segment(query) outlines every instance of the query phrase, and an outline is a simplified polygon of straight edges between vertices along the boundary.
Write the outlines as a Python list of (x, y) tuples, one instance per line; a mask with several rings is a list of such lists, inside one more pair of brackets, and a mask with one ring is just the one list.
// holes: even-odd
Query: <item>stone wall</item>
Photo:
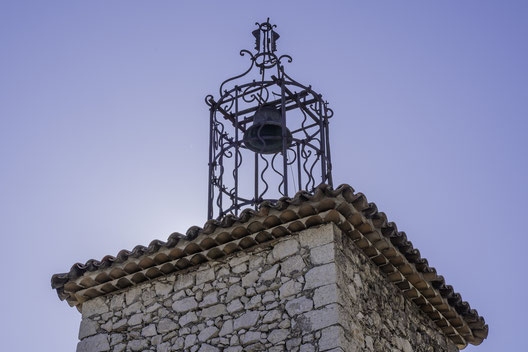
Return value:
[(343, 346), (345, 351), (384, 351), (425, 352), (458, 352), (456, 345), (441, 332), (433, 321), (426, 315), (412, 302), (404, 297), (400, 290), (395, 286), (389, 283), (377, 267), (352, 242), (348, 236), (336, 235), (336, 255), (335, 259), (337, 271), (338, 299), (340, 310), (340, 328), (336, 328), (337, 332), (343, 335)]
[(433, 322), (403, 297), (400, 291), (386, 280), (375, 266), (332, 224), (306, 230), (223, 260), (203, 264), (193, 270), (170, 275), (151, 282), (146, 282), (124, 291), (86, 301), (82, 307), (82, 319), (77, 352), (108, 351), (193, 351), (358, 351), (458, 351), (436, 328)]

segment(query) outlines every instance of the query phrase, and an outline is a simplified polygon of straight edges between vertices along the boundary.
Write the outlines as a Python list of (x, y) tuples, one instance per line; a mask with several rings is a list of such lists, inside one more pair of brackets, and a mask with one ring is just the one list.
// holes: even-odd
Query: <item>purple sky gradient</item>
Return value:
[(253, 47), (253, 23), (271, 17), (281, 35), (278, 52), (291, 54), (295, 61), (286, 68), (294, 78), (324, 94), (336, 114), (330, 123), (334, 184), (349, 183), (388, 215), (447, 280), (490, 324), (489, 338), (479, 347), (468, 347), (466, 351), (526, 351), (527, 286), (525, 261), (528, 242), (524, 221), (527, 213), (528, 125), (528, 1), (268, 1), (264, 2), (234, 1), (16, 1), (0, 1), (0, 228), (4, 274), (0, 296), (2, 351), (74, 351), (81, 314), (58, 299), (50, 284), (51, 274), (68, 271), (72, 264), (134, 247), (205, 222), (206, 217), (208, 110), (202, 99), (209, 93), (215, 94), (221, 81), (246, 69), (247, 59), (237, 55), (240, 49)]

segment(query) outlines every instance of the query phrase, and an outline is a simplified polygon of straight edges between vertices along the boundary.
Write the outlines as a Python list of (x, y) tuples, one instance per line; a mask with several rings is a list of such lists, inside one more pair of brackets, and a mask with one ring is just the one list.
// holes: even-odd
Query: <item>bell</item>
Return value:
[[(273, 154), (282, 151), (283, 147), (282, 125), (281, 122), (282, 116), (280, 111), (273, 106), (269, 105), (262, 105), (257, 110), (253, 118), (253, 125), (246, 130), (243, 137), (244, 145), (249, 149), (257, 153), (266, 154)], [(286, 127), (286, 142), (288, 147), (292, 141), (292, 134)]]

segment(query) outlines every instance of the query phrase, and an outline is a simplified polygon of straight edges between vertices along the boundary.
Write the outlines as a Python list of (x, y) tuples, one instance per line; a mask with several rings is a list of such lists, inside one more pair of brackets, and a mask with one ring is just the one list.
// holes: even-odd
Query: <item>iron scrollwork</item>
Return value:
[[(272, 202), (301, 190), (313, 191), (319, 183), (332, 183), (328, 120), (334, 115), (325, 100), (309, 86), (299, 83), (285, 73), (284, 64), (293, 62), (290, 55), (277, 55), (277, 42), (280, 37), (268, 19), (265, 23), (256, 23), (257, 28), (252, 33), (255, 38), (255, 51), (241, 50), (239, 55), (250, 58), (249, 68), (242, 73), (227, 79), (221, 83), (217, 100), (213, 95), (207, 95), (205, 101), (210, 110), (208, 219), (219, 219), (229, 214), (238, 215), (242, 208), (250, 206), (257, 208), (262, 201)], [(259, 123), (255, 117), (265, 107), (275, 112), (274, 121), (264, 126), (276, 132), (270, 139), (278, 149), (255, 151), (249, 149), (245, 144), (246, 135), (253, 124)], [(272, 143), (261, 138), (260, 133), (263, 127), (259, 125), (259, 143)]]

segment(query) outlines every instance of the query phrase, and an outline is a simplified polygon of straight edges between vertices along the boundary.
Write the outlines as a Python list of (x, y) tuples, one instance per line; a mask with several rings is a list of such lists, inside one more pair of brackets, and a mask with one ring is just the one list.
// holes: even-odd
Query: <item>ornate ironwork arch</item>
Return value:
[[(268, 18), (266, 22), (256, 24), (257, 28), (252, 33), (255, 38), (255, 51), (241, 50), (239, 55), (249, 57), (250, 64), (247, 71), (223, 81), (219, 88), (219, 96), (207, 95), (205, 101), (210, 109), (208, 213), (208, 219), (220, 218), (228, 214), (237, 215), (242, 208), (257, 205), (265, 201), (275, 202), (280, 198), (300, 190), (312, 191), (321, 183), (332, 183), (328, 120), (334, 115), (321, 95), (308, 86), (299, 83), (285, 73), (284, 64), (293, 62), (290, 55), (276, 55), (278, 35)], [(256, 141), (261, 145), (273, 140), (278, 150), (271, 153), (248, 148), (250, 132), (257, 133)], [(264, 105), (276, 113), (275, 122), (261, 123)], [(281, 131), (265, 140), (260, 133), (270, 126), (274, 127), (273, 131)], [(253, 131), (247, 131), (253, 126)]]

